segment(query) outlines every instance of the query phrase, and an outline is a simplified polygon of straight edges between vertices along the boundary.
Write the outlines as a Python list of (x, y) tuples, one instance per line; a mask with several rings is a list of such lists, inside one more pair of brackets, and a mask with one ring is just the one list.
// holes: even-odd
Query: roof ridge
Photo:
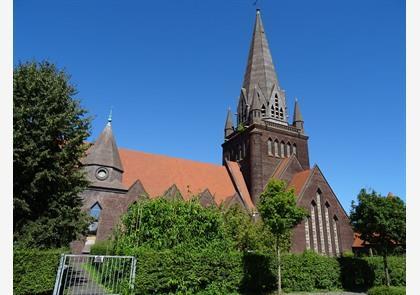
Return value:
[(161, 154), (159, 154), (148, 152), (138, 150), (130, 149), (132, 148), (119, 147), (118, 150), (124, 150), (130, 152), (141, 153), (159, 157), (168, 158), (170, 159), (196, 163), (209, 165), (214, 166), (219, 168), (223, 168), (224, 166), (220, 164), (218, 164), (196, 160), (189, 159), (178, 157)]

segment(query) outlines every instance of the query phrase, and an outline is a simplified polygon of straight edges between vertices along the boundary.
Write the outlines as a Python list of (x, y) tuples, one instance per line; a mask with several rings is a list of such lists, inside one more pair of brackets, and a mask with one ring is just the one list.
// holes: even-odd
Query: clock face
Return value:
[(103, 167), (99, 168), (96, 172), (96, 178), (100, 180), (105, 180), (108, 176), (108, 170), (106, 168)]

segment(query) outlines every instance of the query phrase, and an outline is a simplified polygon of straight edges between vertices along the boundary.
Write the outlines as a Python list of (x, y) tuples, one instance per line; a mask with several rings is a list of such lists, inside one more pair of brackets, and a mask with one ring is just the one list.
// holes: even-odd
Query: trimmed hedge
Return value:
[(405, 287), (397, 287), (377, 286), (379, 287), (374, 287), (368, 290), (368, 291), (367, 295), (405, 295), (406, 293)]
[(15, 295), (38, 295), (51, 294), (54, 288), (56, 274), (62, 252), (63, 253), (67, 251), (64, 249), (39, 250), (35, 249), (16, 249), (13, 254), (13, 287)]
[(311, 251), (306, 251), (302, 254), (287, 254), (282, 257), (282, 284), (284, 291), (303, 291), (326, 290), (336, 290), (342, 287), (340, 279), (340, 266), (337, 259), (319, 255)]
[(240, 252), (227, 251), (216, 246), (210, 246), (200, 249), (186, 249), (181, 247), (170, 250), (164, 250), (158, 251), (150, 249), (138, 248), (132, 249), (128, 255), (133, 255), (137, 257), (136, 277), (135, 290), (136, 294), (174, 294), (178, 293), (187, 294), (232, 294), (237, 293), (243, 274), (241, 256)]
[[(259, 294), (268, 293), (276, 289), (276, 261), (273, 253), (246, 252), (242, 253), (228, 250), (224, 247), (209, 247), (202, 249), (180, 248), (160, 251), (141, 248), (127, 250), (119, 254), (132, 255), (138, 257), (137, 268), (137, 279), (136, 288), (138, 293), (149, 294), (164, 294), (180, 292), (186, 293), (190, 292), (206, 294), (211, 294), (239, 292), (246, 294)], [(346, 289), (351, 290), (366, 290), (374, 286), (383, 286), (384, 274), (382, 257), (367, 257), (363, 258), (349, 257), (334, 258), (319, 255), (311, 251), (307, 251), (302, 254), (288, 254), (282, 255), (282, 286), (285, 291), (305, 291)], [(396, 256), (388, 258), (391, 284), (395, 286), (405, 286), (405, 256)], [(91, 248), (95, 254), (106, 254), (111, 247), (105, 244), (99, 244)]]
[[(365, 290), (375, 286), (380, 286), (385, 284), (385, 277), (383, 265), (383, 258), (378, 256), (366, 257), (362, 258), (350, 257), (343, 257), (338, 259), (341, 269), (341, 278), (342, 284), (345, 289), (356, 290)], [(406, 282), (405, 277), (405, 256), (392, 256), (388, 258), (389, 272), (392, 286), (405, 286)]]

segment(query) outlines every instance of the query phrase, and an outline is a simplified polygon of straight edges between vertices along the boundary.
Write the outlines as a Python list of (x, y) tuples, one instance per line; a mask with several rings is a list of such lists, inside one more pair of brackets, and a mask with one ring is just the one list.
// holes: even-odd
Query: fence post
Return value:
[(59, 295), (59, 294), (61, 283), (62, 276), (65, 263), (65, 254), (61, 254), (61, 257), (59, 266), (57, 271), (56, 280), (54, 288), (53, 295)]

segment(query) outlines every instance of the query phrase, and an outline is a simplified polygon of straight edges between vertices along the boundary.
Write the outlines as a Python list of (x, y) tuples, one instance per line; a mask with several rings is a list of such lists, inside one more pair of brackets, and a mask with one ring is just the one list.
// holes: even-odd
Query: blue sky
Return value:
[[(235, 109), (244, 73), (255, 17), (254, 0), (176, 1), (14, 0), (14, 62), (47, 59), (66, 69), (72, 76), (72, 82), (77, 86), (82, 104), (94, 118), (91, 141), (97, 136), (105, 125), (109, 110), (113, 105), (113, 129), (120, 147), (214, 163), (221, 163), (221, 147), (226, 110), (229, 106)], [(285, 90), (290, 118), (292, 114), (294, 97), (298, 97), (309, 140), (311, 165), (318, 164), (347, 211), (362, 187), (373, 188), (384, 195), (391, 191), (405, 199), (405, 3), (400, 0), (355, 0), (351, 1), (321, 0), (262, 0), (260, 5), (263, 21), (280, 83)]]

